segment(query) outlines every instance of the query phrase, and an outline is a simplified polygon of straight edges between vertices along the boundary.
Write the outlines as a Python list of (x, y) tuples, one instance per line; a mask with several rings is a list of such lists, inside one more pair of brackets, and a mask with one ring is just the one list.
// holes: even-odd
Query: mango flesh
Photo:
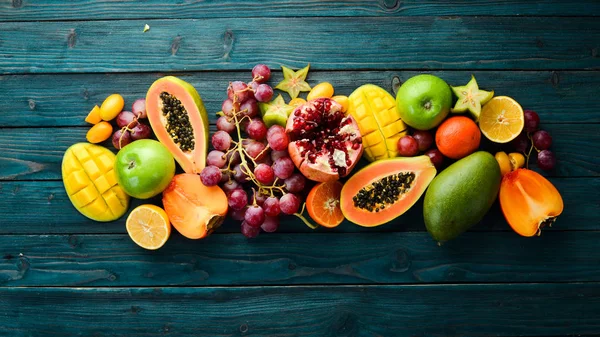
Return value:
[(499, 166), (494, 156), (487, 152), (478, 151), (456, 162), (440, 173), (430, 184), (424, 199), (423, 212), (426, 228), (435, 241), (442, 242), (451, 240), (481, 221), (494, 202), (498, 194), (501, 181), (501, 175)]
[(114, 169), (115, 155), (109, 150), (101, 146), (85, 143), (78, 143), (68, 148), (64, 155), (62, 165), (62, 177), (67, 194), (76, 209), (85, 216), (93, 220), (103, 222), (116, 220), (126, 212), (129, 205), (129, 197), (117, 183)]

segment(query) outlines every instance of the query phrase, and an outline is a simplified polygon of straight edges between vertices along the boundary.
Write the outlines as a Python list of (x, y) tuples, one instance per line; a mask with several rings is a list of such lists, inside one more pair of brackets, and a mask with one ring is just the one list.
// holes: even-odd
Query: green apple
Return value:
[(437, 127), (449, 113), (452, 101), (452, 93), (450, 88), (447, 83), (438, 77), (426, 74), (422, 74), (413, 77), (407, 80), (400, 88), (397, 93), (396, 100), (398, 111), (402, 120), (408, 125), (419, 130), (428, 130)]
[(147, 139), (143, 139), (132, 142), (121, 149), (116, 156), (115, 169), (117, 181), (126, 193), (133, 197), (140, 199), (148, 199), (162, 192), (168, 185), (174, 176), (175, 170), (175, 162), (173, 156), (165, 146), (158, 141)]

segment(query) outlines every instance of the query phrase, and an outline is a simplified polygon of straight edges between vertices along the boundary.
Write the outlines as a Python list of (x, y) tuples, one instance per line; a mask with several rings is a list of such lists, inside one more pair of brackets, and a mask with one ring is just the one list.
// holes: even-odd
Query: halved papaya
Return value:
[(176, 160), (186, 173), (200, 173), (205, 166), (205, 160), (207, 155), (208, 133), (208, 117), (200, 95), (192, 85), (176, 77), (166, 76), (155, 81), (149, 89), (146, 98), (146, 108), (149, 121), (155, 134), (160, 142), (168, 148)]
[(403, 214), (414, 205), (424, 192), (435, 176), (437, 171), (428, 156), (418, 156), (416, 157), (401, 157), (377, 161), (367, 166), (356, 173), (345, 183), (341, 192), (340, 203), (342, 212), (349, 221), (364, 227), (373, 227), (386, 223)]

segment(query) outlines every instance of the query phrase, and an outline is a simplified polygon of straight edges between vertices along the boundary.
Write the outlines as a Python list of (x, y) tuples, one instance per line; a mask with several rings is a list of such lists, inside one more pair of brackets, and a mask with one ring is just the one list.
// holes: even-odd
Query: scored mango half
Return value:
[(66, 192), (75, 208), (83, 215), (93, 220), (104, 222), (116, 220), (124, 214), (128, 209), (130, 198), (118, 184), (116, 178), (114, 169), (115, 155), (109, 150), (101, 146), (87, 143), (77, 143), (68, 148), (64, 155), (62, 163), (62, 176)]
[(357, 121), (362, 137), (365, 158), (371, 162), (382, 159), (398, 157), (397, 142), (403, 136), (407, 134), (407, 126), (401, 119), (400, 115), (397, 110), (395, 99), (386, 91), (381, 87), (371, 84), (366, 84), (356, 89), (349, 97), (349, 102), (348, 113), (352, 115)]

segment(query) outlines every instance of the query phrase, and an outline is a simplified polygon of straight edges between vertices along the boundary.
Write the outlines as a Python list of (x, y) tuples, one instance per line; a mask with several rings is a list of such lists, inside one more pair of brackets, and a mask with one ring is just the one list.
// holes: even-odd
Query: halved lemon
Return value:
[(498, 96), (493, 98), (483, 106), (479, 120), (479, 126), (483, 134), (490, 140), (497, 143), (506, 143), (517, 137), (522, 131), (524, 127), (524, 115), (522, 107), (512, 98), (505, 96)]
[(131, 212), (126, 221), (126, 229), (131, 239), (138, 245), (143, 248), (150, 250), (155, 250), (163, 246), (169, 238), (171, 231), (171, 225), (165, 211), (161, 208), (157, 206), (149, 204), (145, 204), (137, 207)]

